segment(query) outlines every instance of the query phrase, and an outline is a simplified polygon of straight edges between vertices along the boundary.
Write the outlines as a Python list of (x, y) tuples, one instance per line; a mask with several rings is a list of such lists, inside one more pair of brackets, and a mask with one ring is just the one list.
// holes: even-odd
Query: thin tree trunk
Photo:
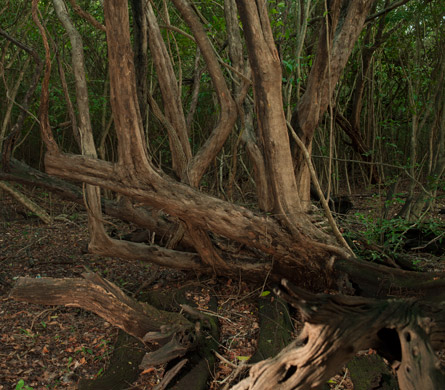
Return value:
[[(316, 56), (308, 78), (306, 90), (299, 102), (291, 123), (308, 150), (311, 152), (313, 136), (320, 119), (326, 111), (337, 83), (341, 75), (356, 41), (363, 28), (367, 16), (375, 0), (361, 0), (346, 2), (339, 0), (328, 2), (329, 7), (327, 20), (320, 32)], [(296, 158), (296, 176), (301, 199), (305, 208), (309, 207), (310, 195), (310, 174), (304, 163), (304, 157), (299, 153)]]
[[(76, 101), (78, 109), (78, 128), (81, 142), (80, 146), (82, 154), (93, 158), (97, 158), (97, 154), (94, 142), (90, 116), (89, 107), (88, 90), (86, 81), (84, 61), (83, 44), (82, 38), (70, 20), (66, 6), (63, 0), (53, 0), (57, 16), (65, 28), (69, 36), (72, 48), (72, 63), (75, 79), (76, 97)], [(100, 194), (100, 187), (92, 185), (86, 185), (86, 206), (88, 214), (88, 225), (90, 230), (91, 238), (90, 246), (94, 246), (96, 241), (102, 241), (106, 233), (103, 225), (102, 218)]]
[(297, 184), (295, 179), (289, 139), (283, 107), (282, 92), (282, 76), (280, 59), (274, 42), (268, 17), (266, 5), (263, 0), (250, 1), (246, 0), (236, 0), (244, 30), (252, 73), (256, 114), (258, 118), (258, 139), (264, 149), (267, 176), (268, 175), (270, 196), (273, 200), (273, 211), (276, 217), (282, 220), (295, 234), (299, 234), (296, 222), (302, 209), (299, 198)]

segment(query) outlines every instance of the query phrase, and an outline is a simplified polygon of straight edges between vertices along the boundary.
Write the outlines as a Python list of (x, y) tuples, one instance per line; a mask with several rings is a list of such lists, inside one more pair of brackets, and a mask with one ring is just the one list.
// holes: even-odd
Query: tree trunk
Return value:
[(137, 89), (139, 106), (141, 117), (145, 128), (147, 125), (146, 121), (148, 114), (148, 64), (148, 56), (147, 52), (148, 48), (148, 34), (147, 17), (145, 7), (145, 2), (142, 0), (131, 0), (131, 5), (133, 20), (134, 44), (134, 51)]
[(261, 0), (252, 1), (248, 0), (237, 0), (238, 7), (245, 34), (249, 59), (252, 70), (254, 96), (256, 113), (258, 117), (258, 140), (264, 149), (267, 176), (269, 183), (270, 198), (273, 199), (273, 212), (277, 218), (281, 220), (293, 231), (298, 235), (298, 221), (302, 209), (299, 198), (297, 184), (295, 179), (286, 122), (283, 109), (282, 90), (282, 76), (280, 59), (273, 38), (270, 26), (265, 2)]
[[(363, 27), (374, 0), (361, 0), (346, 2), (339, 0), (329, 1), (324, 25), (320, 32), (316, 56), (308, 78), (306, 90), (299, 102), (296, 110), (293, 115), (292, 125), (310, 153), (311, 152), (314, 133), (321, 117), (325, 113), (333, 95), (335, 86), (339, 79), (355, 44)], [(300, 151), (295, 158), (296, 177), (301, 200), (306, 210), (310, 204), (310, 176), (309, 171), (305, 164), (303, 155)]]

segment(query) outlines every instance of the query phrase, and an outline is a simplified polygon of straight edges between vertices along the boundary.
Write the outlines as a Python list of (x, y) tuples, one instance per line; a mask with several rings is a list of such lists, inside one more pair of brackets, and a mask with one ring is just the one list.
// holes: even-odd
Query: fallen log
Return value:
[(283, 289), (276, 291), (282, 298), (299, 310), (304, 321), (305, 325), (299, 337), (275, 357), (261, 362), (252, 367), (248, 376), (231, 390), (291, 390), (319, 388), (360, 351), (372, 349), (388, 360), (397, 374), (400, 389), (405, 390), (417, 389), (428, 390), (445, 388), (445, 375), (431, 345), (444, 346), (445, 305), (431, 307), (427, 303), (412, 299), (405, 300), (397, 299), (378, 300), (367, 298), (337, 295), (313, 294), (292, 286), (285, 279), (282, 283)]
[(69, 307), (78, 307), (93, 312), (115, 326), (145, 343), (147, 342), (146, 334), (153, 334), (159, 337), (155, 341), (162, 345), (170, 341), (172, 336), (170, 324), (175, 324), (175, 331), (185, 331), (189, 329), (193, 329), (194, 325), (179, 314), (163, 311), (145, 303), (137, 301), (123, 293), (121, 289), (114, 284), (93, 273), (83, 273), (84, 279), (76, 278), (36, 278), (20, 277), (10, 293), (10, 297), (16, 300), (31, 303), (47, 305), (63, 305)]
[[(248, 377), (235, 386), (233, 390), (303, 389), (320, 387), (360, 351), (372, 349), (389, 361), (398, 378), (400, 389), (405, 390), (418, 389), (429, 390), (445, 388), (445, 377), (434, 351), (445, 347), (445, 303), (434, 304), (416, 299), (378, 299), (339, 295), (313, 294), (293, 286), (285, 280), (277, 294), (300, 311), (305, 326), (299, 337), (275, 357), (258, 363), (253, 366)], [(94, 274), (84, 274), (84, 279), (20, 278), (10, 294), (13, 299), (40, 304), (74, 306), (92, 311), (145, 343), (156, 340), (162, 347), (156, 352), (146, 355), (141, 366), (160, 364), (183, 356), (189, 351), (199, 351), (197, 341), (206, 339), (199, 333), (200, 329), (215, 329), (202, 315), (184, 306), (183, 310), (202, 325), (197, 326), (179, 314), (160, 310), (148, 304), (139, 302), (125, 295), (118, 287)], [(191, 381), (186, 375), (184, 384), (179, 387), (184, 389)], [(199, 369), (204, 363), (199, 360), (192, 370)]]
[[(171, 362), (175, 364), (177, 359), (185, 357), (182, 362), (189, 362), (177, 368), (177, 363), (173, 368), (167, 367), (168, 381), (173, 383), (175, 389), (188, 389), (191, 382), (196, 390), (205, 389), (214, 361), (214, 354), (219, 336), (217, 323), (213, 318), (206, 316), (186, 305), (182, 305), (183, 310), (190, 320), (180, 313), (159, 309), (153, 305), (137, 301), (123, 293), (121, 289), (114, 284), (93, 273), (83, 273), (84, 279), (76, 278), (33, 278), (25, 277), (19, 278), (9, 294), (10, 298), (24, 302), (47, 305), (63, 305), (69, 307), (78, 307), (93, 312), (138, 340), (146, 347), (146, 354), (137, 364), (141, 370), (149, 367)], [(117, 378), (122, 378), (125, 367), (117, 356), (119, 367), (115, 373), (111, 373), (104, 382), (104, 386), (115, 378), (115, 389), (119, 389)], [(169, 300), (157, 297), (158, 304), (163, 301), (165, 307), (169, 306)], [(86, 388), (96, 385), (85, 380), (82, 385)], [(215, 311), (217, 304), (215, 299), (213, 303)]]

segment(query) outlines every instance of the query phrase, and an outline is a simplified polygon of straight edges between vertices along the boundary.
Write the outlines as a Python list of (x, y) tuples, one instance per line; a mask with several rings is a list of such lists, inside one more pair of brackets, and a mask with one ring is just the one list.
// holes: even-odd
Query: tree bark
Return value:
[[(97, 154), (94, 142), (90, 116), (88, 92), (84, 62), (83, 42), (81, 36), (75, 28), (69, 17), (66, 5), (63, 0), (53, 0), (55, 10), (58, 17), (65, 28), (69, 36), (72, 48), (72, 64), (75, 78), (76, 100), (78, 111), (78, 127), (80, 138), (80, 147), (82, 154), (93, 158), (97, 158)], [(102, 241), (102, 237), (106, 235), (102, 221), (101, 208), (100, 188), (94, 185), (86, 185), (86, 205), (88, 216), (88, 225), (90, 232), (91, 240), (90, 245), (94, 246), (96, 241)]]
[(143, 0), (131, 0), (131, 4), (133, 20), (134, 44), (134, 53), (136, 68), (136, 78), (139, 107), (144, 128), (147, 126), (146, 121), (148, 114), (148, 102), (147, 98), (148, 90), (148, 40), (148, 31), (145, 1)]
[[(397, 373), (400, 389), (405, 390), (426, 389), (431, 390), (445, 387), (445, 375), (432, 348), (430, 340), (435, 333), (443, 334), (443, 327), (445, 323), (445, 308), (435, 309), (419, 302), (394, 300), (381, 301), (365, 298), (325, 295), (313, 295), (290, 285), (287, 281), (283, 281), (284, 290), (279, 291), (280, 295), (298, 309), (306, 323), (299, 337), (274, 358), (259, 363), (252, 367), (248, 377), (232, 388), (232, 390), (291, 390), (319, 388), (345, 363), (351, 359), (360, 350), (373, 349), (390, 361)], [(440, 347), (445, 343), (442, 339)]]
[(302, 209), (299, 198), (297, 184), (295, 179), (286, 122), (283, 109), (282, 90), (281, 84), (282, 77), (280, 59), (273, 38), (265, 2), (261, 0), (252, 1), (248, 0), (236, 0), (241, 20), (243, 24), (250, 64), (252, 69), (255, 108), (258, 119), (258, 140), (262, 145), (264, 149), (267, 176), (269, 181), (270, 196), (273, 201), (273, 212), (277, 218), (283, 221), (295, 234), (299, 234), (297, 221)]
[(147, 13), (150, 49), (157, 72), (159, 84), (163, 98), (165, 114), (167, 119), (171, 124), (175, 132), (175, 136), (169, 132), (173, 169), (181, 180), (187, 181), (187, 168), (192, 156), (184, 113), (182, 108), (181, 93), (168, 52), (163, 40), (151, 3), (147, 3)]
[[(138, 302), (124, 294), (117, 286), (95, 274), (83, 273), (84, 279), (72, 278), (57, 279), (51, 278), (19, 278), (15, 286), (11, 291), (10, 297), (16, 300), (45, 305), (61, 305), (82, 308), (93, 312), (112, 324), (145, 343), (147, 334), (151, 332), (161, 332), (161, 327), (170, 324), (176, 324), (180, 329), (194, 326), (180, 315), (175, 313), (164, 312), (144, 303)], [(164, 336), (160, 336), (157, 342), (164, 344), (170, 340), (169, 334), (164, 331)]]

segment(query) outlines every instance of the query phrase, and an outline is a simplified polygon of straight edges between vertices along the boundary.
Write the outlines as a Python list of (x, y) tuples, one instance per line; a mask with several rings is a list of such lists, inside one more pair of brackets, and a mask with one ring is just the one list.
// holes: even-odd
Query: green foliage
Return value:
[(33, 390), (33, 387), (26, 385), (24, 380), (22, 379), (20, 379), (16, 385), (15, 390)]
[[(353, 244), (363, 241), (368, 245), (380, 247), (384, 253), (396, 257), (403, 252), (403, 247), (407, 240), (407, 234), (414, 229), (419, 236), (426, 237), (431, 235), (438, 237), (443, 231), (443, 225), (440, 220), (436, 220), (432, 219), (421, 223), (413, 223), (399, 217), (390, 219), (368, 215), (361, 213), (356, 213), (355, 216), (363, 228), (355, 231), (351, 230), (344, 234)], [(360, 245), (354, 245), (357, 254), (365, 258), (371, 258), (376, 259), (381, 257), (379, 253), (373, 250), (366, 249)], [(404, 199), (396, 197), (391, 200), (404, 204)]]

